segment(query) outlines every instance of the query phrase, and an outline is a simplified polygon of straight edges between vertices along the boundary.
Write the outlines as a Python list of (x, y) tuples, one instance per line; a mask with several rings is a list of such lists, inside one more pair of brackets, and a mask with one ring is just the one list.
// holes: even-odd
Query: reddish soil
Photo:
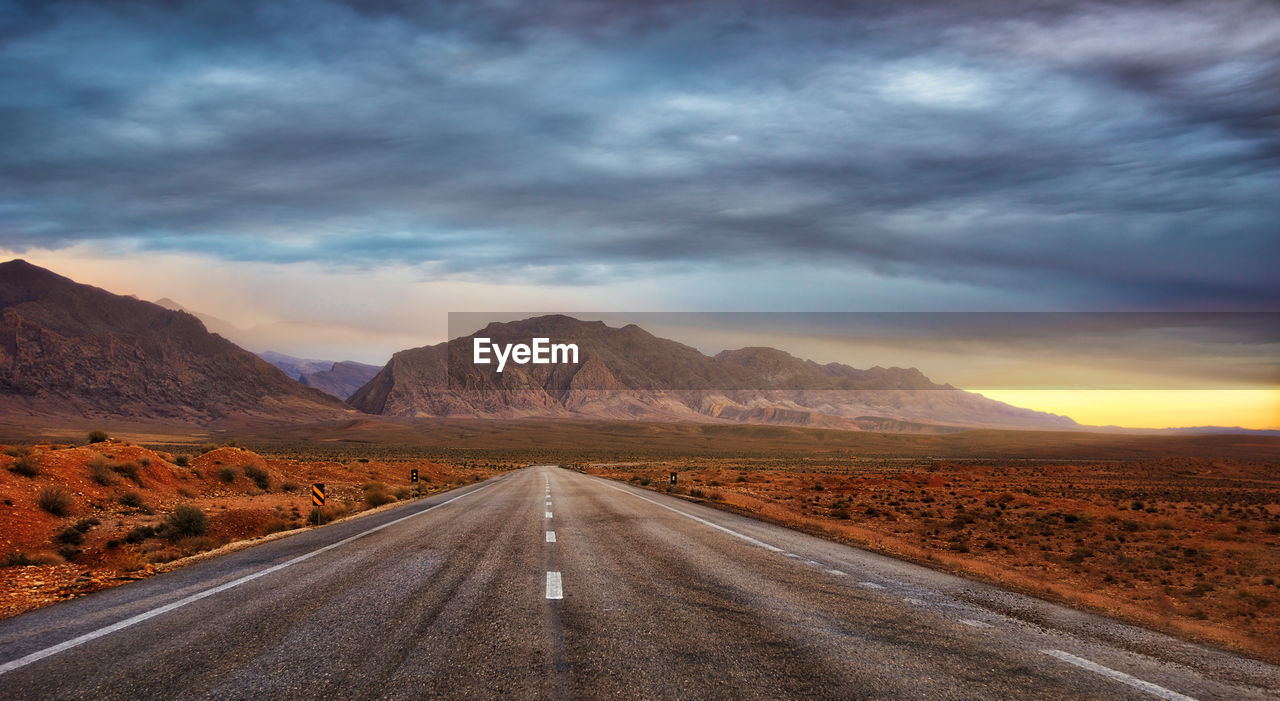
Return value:
[[(0, 446), (0, 566), (0, 592), (0, 619), (56, 601), (108, 587), (182, 564), (183, 558), (237, 541), (308, 526), (311, 519), (329, 520), (384, 503), (420, 496), (487, 477), (502, 468), (452, 465), (422, 460), (390, 460), (344, 457), (327, 460), (304, 460), (264, 457), (238, 447), (199, 448), (183, 454), (154, 451), (138, 445), (110, 440), (85, 446), (52, 445)], [(208, 520), (202, 534), (176, 533), (165, 522), (178, 505), (195, 506)], [(66, 511), (56, 515), (40, 505), (41, 493), (60, 488), (66, 491)], [(310, 492), (311, 482), (326, 484), (326, 507), (314, 518)], [(409, 470), (418, 469), (420, 482), (411, 489)]]
[[(1280, 463), (1192, 458), (1135, 461), (1096, 463), (1017, 461), (946, 462), (920, 459), (882, 460), (674, 460), (627, 465), (588, 465), (588, 472), (670, 491), (814, 533), (957, 572), (1280, 663), (1280, 503)], [(667, 484), (672, 470), (680, 474), (675, 489)]]

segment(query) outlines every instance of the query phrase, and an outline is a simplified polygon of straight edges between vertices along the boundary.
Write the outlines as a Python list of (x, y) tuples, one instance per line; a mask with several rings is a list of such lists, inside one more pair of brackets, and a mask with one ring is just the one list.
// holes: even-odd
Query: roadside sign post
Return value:
[(325, 502), (325, 485), (322, 483), (312, 483), (312, 493), (313, 505), (319, 507), (324, 506)]
[(670, 472), (670, 484), (672, 485), (676, 485), (677, 483), (677, 474), (676, 472), (672, 472), (671, 474)]
[(411, 469), (410, 480), (413, 484), (418, 482), (418, 469)]

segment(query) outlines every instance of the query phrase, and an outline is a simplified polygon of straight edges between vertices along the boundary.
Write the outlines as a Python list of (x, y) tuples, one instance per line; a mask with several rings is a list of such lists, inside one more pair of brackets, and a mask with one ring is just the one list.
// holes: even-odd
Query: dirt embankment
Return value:
[[(82, 446), (48, 444), (0, 446), (0, 618), (145, 576), (182, 564), (183, 558), (231, 543), (324, 522), (366, 509), (482, 479), (501, 468), (459, 466), (422, 460), (343, 457), (330, 460), (297, 460), (284, 457), (265, 457), (234, 446), (193, 446), (188, 451), (163, 452), (124, 442), (107, 440)], [(324, 483), (328, 494), (324, 510), (312, 508), (310, 484)], [(419, 483), (411, 485), (409, 477), (411, 469), (418, 469)]]

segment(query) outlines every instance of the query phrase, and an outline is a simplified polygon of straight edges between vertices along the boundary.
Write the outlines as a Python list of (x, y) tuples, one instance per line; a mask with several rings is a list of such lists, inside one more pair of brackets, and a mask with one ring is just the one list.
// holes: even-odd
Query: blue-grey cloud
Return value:
[(1280, 300), (1274, 265), (1280, 251), (1280, 7), (1267, 3), (654, 2), (549, 1), (503, 2), (284, 2), (247, 7), (218, 2), (0, 3), (0, 246), (57, 248), (88, 241), (123, 250), (189, 251), (231, 259), (372, 266), (389, 261), (422, 264), (439, 273), (579, 276), (640, 275), (655, 269), (733, 270), (775, 265), (960, 283), (1097, 308), (1274, 309)]

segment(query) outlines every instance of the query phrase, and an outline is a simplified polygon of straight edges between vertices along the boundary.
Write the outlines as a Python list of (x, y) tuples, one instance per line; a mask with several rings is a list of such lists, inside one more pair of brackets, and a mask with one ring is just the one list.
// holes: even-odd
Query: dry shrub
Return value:
[(29, 478), (33, 478), (41, 474), (41, 469), (34, 455), (30, 454), (25, 454), (17, 457), (9, 468), (10, 472)]
[(37, 496), (37, 503), (41, 509), (53, 515), (61, 517), (69, 514), (73, 503), (73, 498), (69, 491), (60, 486), (48, 486), (41, 489)]
[(117, 480), (111, 464), (104, 456), (98, 455), (89, 461), (88, 466), (90, 477), (93, 481), (103, 486), (110, 486), (115, 484)]

